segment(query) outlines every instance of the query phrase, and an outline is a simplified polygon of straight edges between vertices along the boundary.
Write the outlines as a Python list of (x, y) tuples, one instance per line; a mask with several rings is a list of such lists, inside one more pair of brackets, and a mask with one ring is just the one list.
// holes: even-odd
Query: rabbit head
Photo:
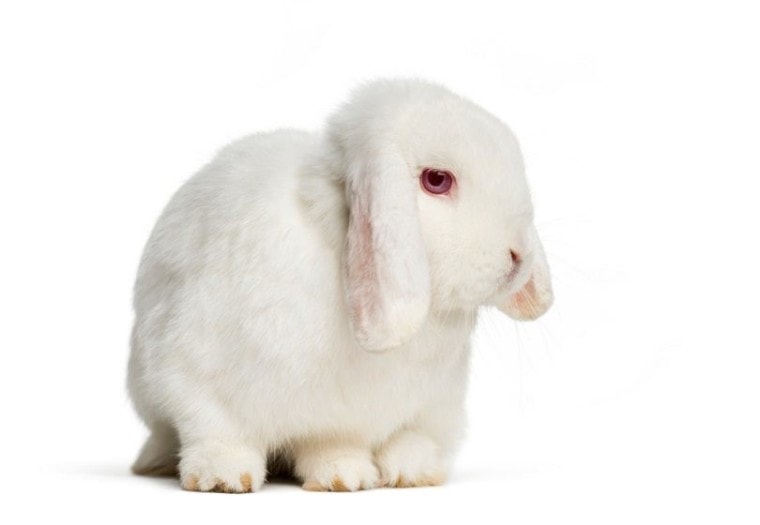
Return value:
[(349, 213), (345, 258), (345, 284), (352, 324), (358, 340), (366, 350), (383, 350), (405, 344), (417, 331), (429, 315), (473, 309), (481, 305), (494, 305), (517, 320), (535, 319), (546, 311), (552, 302), (550, 276), (542, 247), (533, 225), (533, 211), (518, 143), (509, 128), (485, 110), (437, 85), (416, 81), (383, 81), (363, 86), (330, 120), (327, 134), (345, 180)]

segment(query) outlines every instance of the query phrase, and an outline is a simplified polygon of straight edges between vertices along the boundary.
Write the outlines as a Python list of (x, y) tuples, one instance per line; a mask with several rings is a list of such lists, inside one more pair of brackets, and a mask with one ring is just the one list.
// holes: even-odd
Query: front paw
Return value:
[(296, 455), (296, 474), (304, 481), (303, 488), (310, 491), (352, 492), (357, 490), (370, 489), (377, 486), (379, 478), (378, 470), (373, 463), (369, 450), (328, 446), (310, 446), (301, 448)]
[(183, 449), (181, 454), (182, 458), (179, 465), (180, 477), (180, 482), (183, 489), (191, 491), (237, 493), (255, 492), (260, 489), (265, 480), (266, 472), (266, 461), (264, 455), (255, 449), (246, 447), (234, 447), (217, 444), (205, 444)]
[(439, 446), (430, 438), (424, 435), (410, 431), (402, 431), (388, 440), (376, 453), (376, 461), (381, 474), (381, 485), (388, 487), (416, 487), (441, 485), (445, 481), (446, 475), (446, 468), (440, 456)]

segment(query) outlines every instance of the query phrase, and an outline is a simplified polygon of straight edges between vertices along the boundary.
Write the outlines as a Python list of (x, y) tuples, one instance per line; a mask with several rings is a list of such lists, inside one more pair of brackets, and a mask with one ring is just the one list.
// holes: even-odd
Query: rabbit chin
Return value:
[(549, 282), (532, 275), (524, 285), (516, 292), (509, 294), (502, 300), (497, 302), (496, 305), (500, 310), (513, 319), (521, 321), (535, 320), (544, 314), (551, 306), (553, 302), (553, 292)]

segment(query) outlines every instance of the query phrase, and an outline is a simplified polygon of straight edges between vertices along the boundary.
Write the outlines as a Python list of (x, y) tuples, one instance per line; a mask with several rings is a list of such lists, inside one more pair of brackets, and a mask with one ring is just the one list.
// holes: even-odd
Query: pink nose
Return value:
[(510, 255), (513, 267), (514, 267), (518, 266), (521, 262), (522, 260), (519, 254), (513, 250), (510, 249)]

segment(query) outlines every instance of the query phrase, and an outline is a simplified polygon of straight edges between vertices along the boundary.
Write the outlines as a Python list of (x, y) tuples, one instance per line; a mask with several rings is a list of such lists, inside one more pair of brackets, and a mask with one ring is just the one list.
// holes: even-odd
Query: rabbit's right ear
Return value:
[(416, 333), (427, 316), (430, 300), (430, 276), (420, 228), (417, 207), (417, 181), (400, 155), (387, 145), (387, 151), (374, 151), (365, 157), (354, 158), (347, 168), (346, 181), (350, 212), (345, 265), (346, 275), (345, 283), (352, 324), (357, 339), (363, 348), (372, 351), (381, 351), (402, 345)]

